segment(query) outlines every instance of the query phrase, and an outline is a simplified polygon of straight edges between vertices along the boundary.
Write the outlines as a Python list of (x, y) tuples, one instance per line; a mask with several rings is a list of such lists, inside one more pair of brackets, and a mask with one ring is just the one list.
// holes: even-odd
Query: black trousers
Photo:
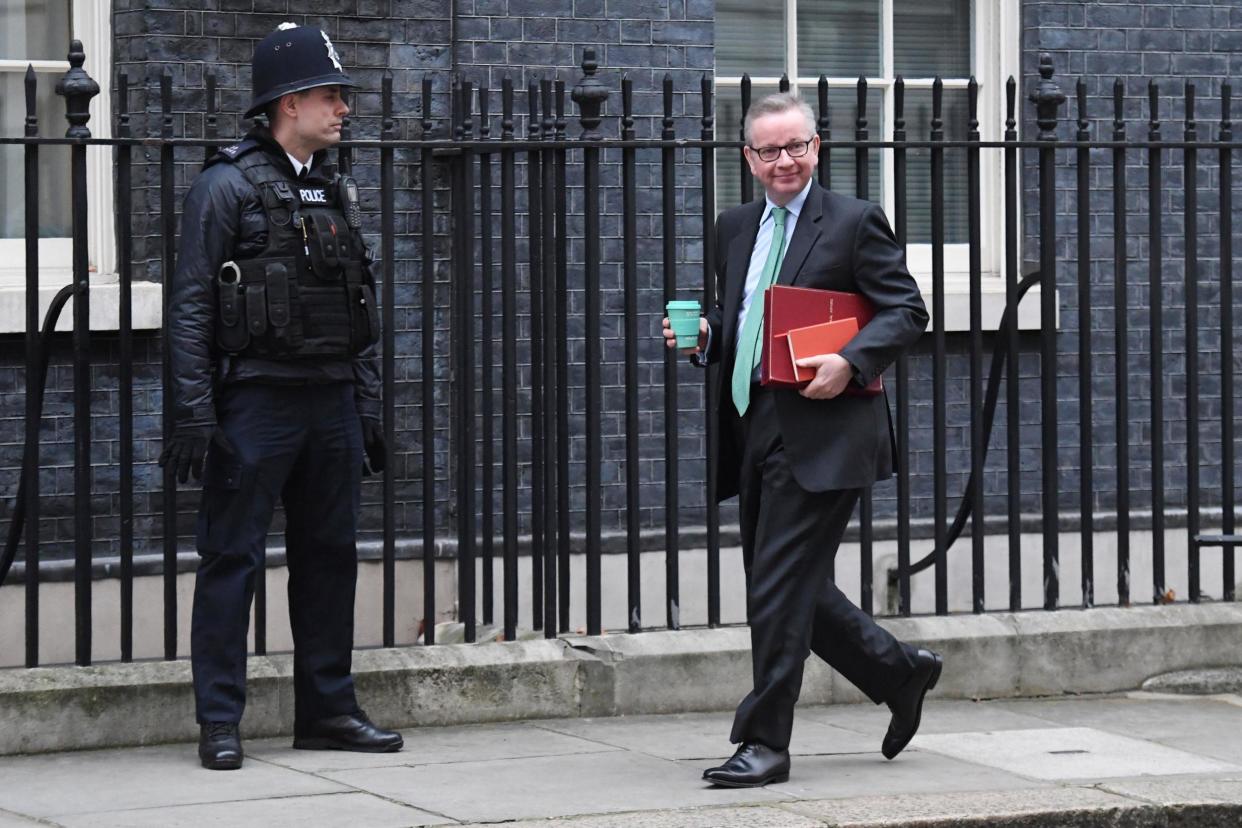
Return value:
[(757, 742), (778, 750), (787, 748), (791, 737), (794, 707), (800, 692), (805, 659), (811, 650), (878, 704), (889, 699), (914, 670), (910, 651), (849, 600), (828, 576), (829, 568), (861, 490), (803, 491), (794, 478), (781, 441), (772, 392), (756, 385), (745, 417), (734, 417), (735, 434), (743, 452), (739, 500), (740, 527), (747, 587), (748, 617), (751, 632), (754, 688), (737, 708), (730, 741)]
[(362, 435), (351, 384), (283, 386), (245, 383), (224, 387), (216, 400), (219, 425), (236, 451), (230, 455), (212, 444), (204, 467), (202, 499), (197, 524), (197, 542), (201, 559), (196, 581), (191, 622), (191, 656), (198, 721), (240, 721), (245, 703), (247, 635), (255, 582), (277, 499), (285, 508), (289, 613), (294, 645), (295, 720), (301, 723), (357, 710), (351, 668), (357, 560), (355, 534), (359, 510), (362, 457)]

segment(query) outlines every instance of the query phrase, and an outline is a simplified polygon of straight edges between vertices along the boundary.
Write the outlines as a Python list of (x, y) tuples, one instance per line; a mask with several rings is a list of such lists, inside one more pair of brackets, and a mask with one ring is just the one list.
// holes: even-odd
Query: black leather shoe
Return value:
[(920, 724), (924, 699), (927, 693), (935, 687), (942, 670), (942, 657), (928, 649), (919, 649), (914, 658), (915, 667), (912, 674), (888, 703), (893, 716), (882, 744), (882, 755), (891, 760), (905, 748), (914, 736)]
[(238, 725), (231, 722), (208, 722), (200, 725), (200, 739), (198, 751), (203, 768), (215, 770), (230, 770), (239, 769), (242, 765), (244, 755), (241, 744)]
[(379, 728), (371, 722), (364, 712), (360, 710), (355, 713), (325, 718), (296, 727), (293, 745), (294, 749), (315, 750), (338, 750), (373, 753), (394, 752), (403, 748), (403, 738), (399, 733)]
[(787, 750), (774, 750), (762, 744), (743, 742), (733, 756), (722, 765), (705, 770), (703, 779), (719, 786), (730, 787), (759, 787), (772, 783), (786, 782), (789, 778), (790, 758)]

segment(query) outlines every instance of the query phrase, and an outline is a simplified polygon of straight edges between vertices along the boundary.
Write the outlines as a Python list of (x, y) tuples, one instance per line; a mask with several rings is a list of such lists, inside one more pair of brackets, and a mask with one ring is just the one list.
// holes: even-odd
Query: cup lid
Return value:
[(698, 300), (670, 300), (666, 306), (669, 309), (700, 309), (700, 304)]

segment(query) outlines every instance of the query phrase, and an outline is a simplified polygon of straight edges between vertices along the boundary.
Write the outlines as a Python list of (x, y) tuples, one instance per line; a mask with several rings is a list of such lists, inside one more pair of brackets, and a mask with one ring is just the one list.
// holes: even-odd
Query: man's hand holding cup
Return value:
[(667, 316), (662, 320), (665, 343), (669, 349), (676, 348), (686, 355), (701, 353), (706, 348), (707, 342), (708, 327), (706, 319), (700, 315), (700, 306), (698, 300), (670, 300), (666, 308)]

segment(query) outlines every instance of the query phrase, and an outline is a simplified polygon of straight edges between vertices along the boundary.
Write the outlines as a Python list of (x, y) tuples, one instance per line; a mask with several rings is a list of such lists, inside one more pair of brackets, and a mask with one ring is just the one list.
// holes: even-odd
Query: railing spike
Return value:
[(34, 137), (38, 136), (37, 99), (37, 77), (32, 64), (28, 64), (24, 79), (25, 103), (26, 107), (25, 122), (25, 137)]
[(602, 136), (598, 130), (602, 117), (602, 109), (609, 96), (609, 91), (596, 76), (598, 68), (595, 50), (590, 48), (584, 50), (581, 66), (584, 75), (571, 93), (571, 98), (579, 106), (579, 121), (583, 130), (581, 140), (600, 140)]
[(1016, 127), (1016, 95), (1017, 85), (1015, 77), (1010, 75), (1006, 84), (1006, 92), (1007, 110), (1006, 127), (1008, 131), (1013, 131)]
[(87, 139), (92, 136), (87, 125), (90, 117), (89, 108), (89, 101), (100, 92), (99, 86), (86, 72), (83, 68), (85, 57), (81, 40), (74, 39), (71, 43), (68, 59), (71, 67), (55, 86), (55, 93), (66, 99), (66, 116), (69, 126), (65, 137), (73, 139)]
[(1030, 95), (1030, 100), (1035, 106), (1037, 114), (1036, 122), (1040, 129), (1038, 140), (1055, 140), (1055, 131), (1057, 123), (1057, 110), (1066, 101), (1066, 96), (1052, 79), (1054, 72), (1051, 55), (1047, 53), (1041, 53), (1039, 60), (1039, 71), (1041, 79)]

